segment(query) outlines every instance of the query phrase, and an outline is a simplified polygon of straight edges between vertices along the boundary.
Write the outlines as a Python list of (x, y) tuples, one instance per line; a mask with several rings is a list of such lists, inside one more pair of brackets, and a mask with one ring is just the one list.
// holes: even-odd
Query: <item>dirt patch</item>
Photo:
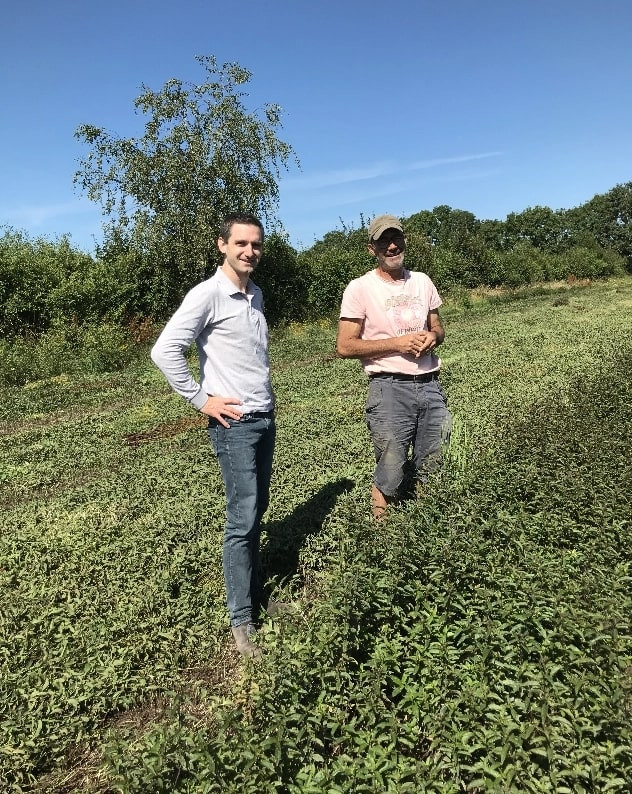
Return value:
[(161, 424), (151, 430), (124, 435), (124, 443), (132, 447), (137, 447), (143, 444), (179, 435), (193, 428), (202, 427), (206, 425), (209, 418), (202, 414), (183, 418), (174, 422)]

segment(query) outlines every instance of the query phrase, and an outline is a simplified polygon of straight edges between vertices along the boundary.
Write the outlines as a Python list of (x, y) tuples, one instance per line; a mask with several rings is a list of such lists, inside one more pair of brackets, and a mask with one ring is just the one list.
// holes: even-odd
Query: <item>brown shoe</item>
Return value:
[(244, 656), (255, 659), (260, 657), (262, 653), (261, 648), (252, 642), (252, 639), (256, 633), (256, 629), (253, 623), (245, 623), (235, 627), (231, 627), (232, 632), (238, 651)]

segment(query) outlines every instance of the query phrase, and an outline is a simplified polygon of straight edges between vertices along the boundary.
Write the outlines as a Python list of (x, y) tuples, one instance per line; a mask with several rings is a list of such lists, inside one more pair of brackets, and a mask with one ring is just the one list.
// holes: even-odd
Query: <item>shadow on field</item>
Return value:
[(342, 478), (323, 487), (313, 496), (297, 508), (284, 519), (265, 523), (263, 528), (267, 535), (267, 541), (262, 546), (261, 554), (265, 578), (279, 581), (294, 576), (298, 569), (298, 558), (300, 549), (308, 536), (319, 533), (325, 520), (333, 508), (339, 496), (351, 490), (356, 483), (347, 478)]

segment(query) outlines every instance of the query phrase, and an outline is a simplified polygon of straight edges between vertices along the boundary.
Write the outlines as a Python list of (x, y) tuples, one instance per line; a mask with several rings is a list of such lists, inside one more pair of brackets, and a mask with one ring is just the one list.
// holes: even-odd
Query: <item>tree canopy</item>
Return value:
[(205, 81), (197, 85), (170, 78), (157, 93), (144, 85), (133, 106), (147, 117), (142, 138), (125, 138), (88, 123), (80, 126), (74, 135), (92, 148), (75, 175), (75, 182), (91, 199), (101, 204), (106, 217), (104, 250), (134, 252), (136, 264), (148, 281), (148, 294), (161, 297), (151, 309), (159, 311), (187, 286), (205, 277), (217, 256), (215, 242), (221, 219), (228, 211), (254, 212), (271, 229), (278, 229), (278, 180), (281, 168), (287, 168), (290, 159), (296, 159), (292, 147), (276, 136), (281, 123), (281, 107), (268, 103), (261, 109), (249, 112), (243, 103), (247, 94), (240, 90), (253, 76), (235, 62), (218, 66), (214, 56), (196, 56), (206, 74)]

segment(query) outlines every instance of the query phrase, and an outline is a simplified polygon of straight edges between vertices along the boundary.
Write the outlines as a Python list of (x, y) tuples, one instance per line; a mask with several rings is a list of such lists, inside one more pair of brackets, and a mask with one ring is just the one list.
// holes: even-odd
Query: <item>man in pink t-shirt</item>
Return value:
[(434, 352), (445, 336), (438, 309), (442, 301), (433, 283), (426, 274), (406, 270), (403, 265), (406, 242), (401, 222), (394, 215), (379, 215), (369, 225), (369, 251), (378, 260), (376, 268), (349, 283), (343, 295), (338, 331), (337, 352), (343, 358), (359, 358), (369, 378), (369, 389), (366, 407), (366, 420), (375, 450), (376, 466), (372, 488), (372, 509), (375, 518), (381, 518), (389, 503), (396, 501), (403, 479), (410, 449), (419, 482), (424, 482), (430, 473), (440, 466), (442, 449), (448, 443), (452, 418), (447, 406), (447, 399), (438, 379), (441, 360)]

